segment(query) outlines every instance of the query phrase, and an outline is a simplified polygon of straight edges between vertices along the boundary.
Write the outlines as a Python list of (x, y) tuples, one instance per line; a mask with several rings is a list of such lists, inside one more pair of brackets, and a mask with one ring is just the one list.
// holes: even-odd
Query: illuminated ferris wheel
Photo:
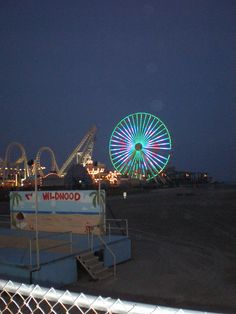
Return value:
[(112, 163), (116, 170), (124, 175), (128, 175), (133, 178), (145, 178), (148, 180), (153, 178), (162, 172), (169, 160), (171, 147), (171, 138), (168, 130), (164, 123), (157, 117), (151, 114), (143, 112), (138, 112), (127, 116), (124, 118), (117, 124), (112, 133), (109, 144), (109, 152)]

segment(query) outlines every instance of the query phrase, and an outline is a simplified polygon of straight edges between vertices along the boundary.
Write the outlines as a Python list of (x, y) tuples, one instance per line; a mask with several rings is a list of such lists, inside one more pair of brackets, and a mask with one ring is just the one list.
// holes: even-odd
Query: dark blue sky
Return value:
[(29, 157), (33, 157), (41, 146), (50, 146), (54, 151), (60, 166), (92, 125), (96, 125), (98, 129), (94, 158), (110, 166), (108, 147), (109, 138), (113, 129), (120, 119), (131, 113), (145, 111), (156, 115), (165, 122), (172, 136), (173, 142), (173, 156), (170, 163), (180, 170), (207, 171), (217, 180), (236, 180), (236, 4), (235, 0), (149, 0), (144, 0), (42, 1), (31, 0), (11, 1), (0, 1), (0, 102), (1, 114), (0, 157), (4, 156), (7, 145), (14, 140), (23, 144)]

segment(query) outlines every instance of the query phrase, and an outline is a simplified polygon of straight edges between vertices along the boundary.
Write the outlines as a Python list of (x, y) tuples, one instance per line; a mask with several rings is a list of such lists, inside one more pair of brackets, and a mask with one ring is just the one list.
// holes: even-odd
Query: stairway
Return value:
[(76, 256), (76, 258), (94, 280), (99, 280), (106, 279), (113, 276), (113, 272), (112, 269), (110, 269), (104, 266), (102, 261), (99, 261), (99, 257), (94, 255), (95, 254), (91, 251), (86, 251), (88, 252), (84, 252), (79, 255)]

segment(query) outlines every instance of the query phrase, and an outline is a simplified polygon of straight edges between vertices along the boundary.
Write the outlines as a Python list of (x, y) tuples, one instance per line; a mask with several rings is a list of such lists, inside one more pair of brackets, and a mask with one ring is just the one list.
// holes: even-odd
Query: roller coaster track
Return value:
[(94, 147), (95, 135), (97, 130), (95, 126), (88, 131), (81, 141), (76, 147), (70, 155), (63, 164), (58, 173), (59, 177), (65, 175), (70, 165), (75, 158), (77, 163), (77, 164), (81, 164), (85, 165), (88, 160), (91, 159), (93, 148)]
[[(40, 176), (44, 177), (43, 170), (41, 164), (41, 154), (46, 151), (50, 154), (51, 158), (51, 170), (61, 176), (65, 175), (69, 167), (74, 160), (76, 160), (76, 163), (85, 165), (92, 157), (95, 139), (95, 135), (97, 130), (95, 126), (88, 131), (81, 141), (75, 148), (63, 164), (60, 170), (56, 161), (55, 155), (52, 149), (46, 146), (41, 147), (37, 153), (35, 160), (35, 168), (36, 166)], [(3, 166), (3, 181), (7, 178), (9, 171), (9, 165), (13, 164), (17, 166), (22, 163), (24, 164), (24, 179), (25, 179), (34, 173), (34, 169), (30, 169), (28, 165), (28, 161), (24, 147), (20, 143), (12, 142), (7, 147), (4, 161), (0, 157), (0, 161)], [(10, 163), (10, 153), (14, 147), (19, 148), (21, 152), (21, 156), (15, 161)]]
[(29, 177), (29, 170), (27, 162), (27, 158), (26, 153), (24, 148), (20, 143), (16, 142), (11, 142), (7, 147), (5, 155), (4, 164), (3, 179), (5, 180), (7, 176), (8, 170), (9, 169), (6, 169), (10, 163), (10, 154), (12, 150), (13, 147), (17, 147), (19, 148), (21, 152), (21, 156), (17, 160), (13, 162), (13, 164), (18, 165), (22, 163), (24, 164), (24, 180), (28, 175)]
[(59, 171), (59, 170), (55, 157), (55, 155), (52, 149), (49, 147), (43, 146), (45, 147), (41, 147), (38, 152), (35, 159), (36, 163), (36, 166), (41, 177), (45, 176), (44, 175), (41, 164), (41, 155), (43, 151), (47, 151), (51, 156), (51, 171), (58, 173)]

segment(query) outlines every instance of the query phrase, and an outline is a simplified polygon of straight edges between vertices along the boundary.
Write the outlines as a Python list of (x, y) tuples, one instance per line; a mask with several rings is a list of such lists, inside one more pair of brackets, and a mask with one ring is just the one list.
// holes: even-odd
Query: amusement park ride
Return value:
[[(27, 158), (25, 148), (19, 143), (13, 142), (7, 146), (4, 160), (0, 158), (0, 184), (3, 187), (10, 187), (27, 185), (27, 182), (35, 175), (35, 171), (40, 178), (44, 179), (53, 173), (55, 177), (63, 179), (66, 175), (69, 176), (69, 170), (73, 164), (85, 167), (87, 171), (94, 183), (108, 182), (111, 184), (118, 184), (128, 179), (140, 182), (148, 182), (152, 180), (161, 185), (170, 184), (181, 182), (187, 183), (200, 182), (208, 182), (208, 174), (184, 172), (176, 172), (173, 167), (166, 168), (169, 161), (172, 147), (172, 143), (169, 131), (164, 123), (157, 117), (149, 113), (143, 112), (138, 112), (124, 117), (115, 127), (111, 135), (109, 143), (109, 153), (112, 164), (115, 170), (106, 172), (104, 164), (95, 165), (92, 160), (95, 137), (97, 130), (95, 126), (89, 130), (65, 161), (59, 169), (53, 150), (49, 147), (45, 146), (40, 148), (35, 157), (31, 167)], [(49, 154), (51, 163), (49, 173), (45, 175), (45, 168), (41, 163), (41, 156), (44, 151)], [(10, 161), (13, 151), (17, 148), (21, 153), (20, 157), (13, 162)]]
[(109, 151), (112, 163), (116, 170), (132, 178), (137, 178), (141, 179), (144, 178), (148, 180), (155, 178), (161, 173), (162, 173), (170, 158), (171, 144), (171, 138), (168, 130), (164, 123), (157, 117), (151, 114), (143, 112), (140, 112), (131, 114), (121, 120), (114, 129), (110, 139)]
[[(96, 127), (92, 127), (86, 134), (68, 157), (61, 167), (59, 168), (53, 151), (51, 148), (44, 146), (39, 149), (33, 162), (33, 166), (31, 166), (28, 160), (25, 149), (20, 143), (14, 142), (10, 143), (6, 149), (5, 158), (0, 160), (0, 176), (2, 179), (2, 186), (22, 186), (26, 180), (33, 176), (36, 170), (41, 178), (45, 176), (44, 169), (46, 168), (41, 165), (41, 156), (43, 152), (49, 153), (51, 159), (51, 163), (50, 172), (56, 174), (60, 177), (64, 177), (72, 163), (75, 161), (76, 163), (84, 166), (92, 160), (92, 155), (94, 146), (95, 136), (97, 130)], [(19, 158), (12, 162), (10, 159), (11, 153), (15, 148), (19, 149), (21, 154)]]

